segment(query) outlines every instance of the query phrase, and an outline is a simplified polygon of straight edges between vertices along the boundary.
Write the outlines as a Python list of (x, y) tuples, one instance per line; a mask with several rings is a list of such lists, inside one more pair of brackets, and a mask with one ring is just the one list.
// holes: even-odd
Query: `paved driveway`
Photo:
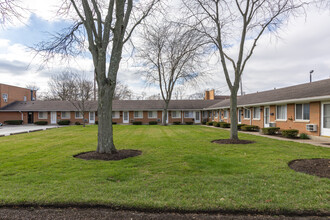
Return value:
[(54, 125), (39, 126), (37, 125), (5, 125), (0, 127), (0, 136), (6, 136), (15, 134), (26, 133), (37, 131), (44, 130), (52, 128), (56, 128), (60, 126)]

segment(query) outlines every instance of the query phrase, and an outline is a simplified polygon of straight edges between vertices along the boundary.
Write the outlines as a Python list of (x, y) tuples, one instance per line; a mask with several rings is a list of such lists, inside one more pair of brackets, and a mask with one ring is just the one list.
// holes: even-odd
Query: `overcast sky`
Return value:
[[(293, 19), (280, 33), (280, 39), (276, 39), (266, 36), (261, 39), (252, 58), (248, 64), (243, 76), (243, 84), (244, 92), (249, 93), (277, 88), (309, 82), (309, 70), (314, 70), (313, 81), (330, 78), (330, 10), (321, 12), (314, 9), (309, 9), (307, 16)], [(71, 23), (55, 15), (57, 0), (26, 0), (22, 3), (30, 9), (31, 13), (27, 13), (23, 22), (16, 22), (0, 29), (0, 83), (25, 87), (28, 84), (35, 84), (41, 88), (40, 92), (47, 91), (47, 82), (52, 74), (57, 73), (68, 67), (92, 77), (93, 71), (92, 61), (88, 58), (80, 57), (67, 63), (56, 59), (43, 68), (40, 68), (41, 61), (38, 57), (33, 59), (34, 55), (29, 48), (39, 42), (49, 39), (49, 33), (54, 33), (68, 26)], [(139, 73), (139, 62), (134, 58), (124, 53), (118, 76), (119, 80), (126, 84), (137, 94), (144, 92), (151, 94), (159, 93), (157, 87), (147, 87)], [(218, 90), (223, 94), (229, 94), (220, 63), (217, 57), (213, 57), (209, 63), (211, 76), (197, 88), (187, 87), (185, 94), (189, 94), (207, 89), (214, 88)]]

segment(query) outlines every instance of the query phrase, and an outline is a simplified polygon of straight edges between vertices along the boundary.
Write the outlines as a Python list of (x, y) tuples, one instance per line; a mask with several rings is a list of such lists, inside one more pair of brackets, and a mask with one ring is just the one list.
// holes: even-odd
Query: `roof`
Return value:
[[(57, 111), (77, 111), (77, 107), (68, 101), (17, 101), (0, 109), (0, 111)], [(113, 100), (113, 111), (128, 110), (128, 111), (151, 110), (164, 110), (164, 100)], [(171, 110), (200, 110), (206, 108), (219, 102), (219, 100), (171, 100), (168, 109)], [(85, 105), (86, 111), (97, 111), (97, 101), (88, 101)]]
[[(260, 92), (245, 95), (237, 97), (238, 106), (254, 105), (261, 104), (269, 104), (274, 103), (281, 102), (285, 103), (290, 101), (300, 99), (305, 100), (313, 98), (318, 98), (323, 97), (330, 96), (330, 79), (327, 79), (315, 82), (302, 84), (283, 88)], [(230, 100), (229, 99), (218, 102), (217, 104), (208, 107), (208, 109), (213, 109), (226, 107), (230, 107)]]

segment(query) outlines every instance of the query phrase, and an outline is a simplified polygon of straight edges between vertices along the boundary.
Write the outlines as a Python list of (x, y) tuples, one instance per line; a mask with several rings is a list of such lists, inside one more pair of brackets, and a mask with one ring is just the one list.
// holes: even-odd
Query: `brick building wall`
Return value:
[[(1, 108), (13, 102), (18, 101), (25, 101), (24, 98), (25, 97), (26, 97), (26, 101), (31, 101), (31, 90), (29, 89), (13, 86), (8, 85), (4, 84), (0, 84), (0, 96), (1, 94), (0, 101), (0, 108)], [(3, 98), (3, 94), (7, 94), (8, 95), (8, 99), (6, 103)], [(33, 94), (33, 98), (36, 99), (36, 91), (34, 91)]]

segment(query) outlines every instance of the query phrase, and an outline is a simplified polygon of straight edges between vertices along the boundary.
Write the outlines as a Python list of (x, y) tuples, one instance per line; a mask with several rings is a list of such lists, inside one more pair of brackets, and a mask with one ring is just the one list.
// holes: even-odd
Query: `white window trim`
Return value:
[[(223, 119), (228, 119), (228, 110), (224, 110), (224, 113)], [(227, 112), (227, 116), (225, 113), (225, 112)]]
[[(2, 98), (6, 104), (8, 101), (8, 97), (9, 97), (7, 93), (2, 93)], [(6, 95), (6, 98), (4, 98), (4, 95)]]
[[(274, 121), (287, 121), (287, 105), (276, 105), (275, 114), (276, 120)], [(279, 106), (285, 106), (285, 119), (278, 119), (277, 116), (277, 107)]]
[[(184, 118), (194, 118), (194, 111), (184, 111)], [(190, 117), (191, 116), (187, 117), (185, 116), (185, 112), (192, 112), (192, 116)]]
[[(157, 117), (157, 111), (148, 111), (148, 118), (151, 119), (156, 119)], [(154, 115), (155, 112), (155, 116), (153, 117), (149, 117), (149, 112), (154, 112), (152, 114)]]
[[(296, 108), (297, 104), (301, 104), (302, 106), (302, 118), (304, 114), (304, 109), (303, 105), (305, 104), (309, 104), (310, 106), (310, 103), (296, 103), (295, 106), (295, 121), (293, 122), (310, 122), (310, 119), (309, 120), (303, 119), (298, 119), (296, 118), (297, 114), (297, 106)], [(310, 114), (309, 117), (310, 118)]]
[[(133, 114), (134, 118), (139, 119), (143, 119), (143, 115), (143, 111), (135, 111), (134, 112)], [(141, 116), (142, 115), (141, 117), (135, 117), (135, 113), (136, 112), (142, 112)]]
[[(62, 111), (61, 114), (61, 119), (70, 119), (71, 117), (71, 112), (69, 111)], [(69, 117), (63, 117), (63, 112), (69, 112)]]
[[(113, 111), (114, 115), (114, 116), (111, 117), (114, 119), (119, 119), (120, 117), (120, 112), (118, 111)], [(117, 113), (119, 114), (116, 114)]]
[[(48, 119), (48, 112), (38, 112), (38, 119)], [(40, 113), (46, 113), (46, 117), (44, 118), (40, 117)]]
[(175, 112), (178, 113), (179, 113), (179, 117), (173, 117), (173, 114), (171, 114), (171, 117), (174, 119), (180, 119), (181, 117), (181, 111), (172, 111), (171, 113)]
[[(261, 117), (261, 113), (260, 106), (257, 107), (253, 107), (252, 109), (253, 111), (251, 115), (253, 121), (254, 120), (259, 120), (260, 122)], [(259, 118), (254, 118), (254, 116), (255, 108), (258, 108), (259, 110)]]
[(75, 114), (75, 119), (83, 119), (84, 118), (83, 114), (81, 117), (77, 117), (76, 113), (79, 112), (80, 114), (80, 111), (76, 111)]
[[(251, 109), (244, 109), (244, 115), (244, 119), (249, 119), (251, 118)], [(248, 110), (249, 112), (249, 114), (250, 116), (247, 118), (245, 113), (247, 113), (245, 111)]]

